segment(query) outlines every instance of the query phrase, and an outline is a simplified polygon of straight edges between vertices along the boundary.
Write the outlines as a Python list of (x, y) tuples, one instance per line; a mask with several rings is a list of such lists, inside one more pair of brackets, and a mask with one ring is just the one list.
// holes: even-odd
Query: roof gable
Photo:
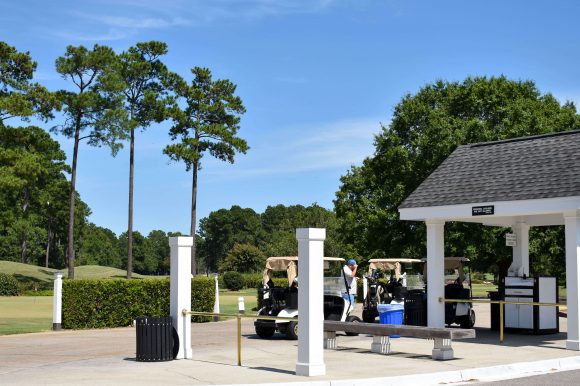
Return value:
[(498, 201), (510, 201), (561, 197), (580, 196), (580, 130), (538, 136), (517, 138), (508, 140), (459, 146), (416, 190), (403, 201), (399, 208), (414, 208)]

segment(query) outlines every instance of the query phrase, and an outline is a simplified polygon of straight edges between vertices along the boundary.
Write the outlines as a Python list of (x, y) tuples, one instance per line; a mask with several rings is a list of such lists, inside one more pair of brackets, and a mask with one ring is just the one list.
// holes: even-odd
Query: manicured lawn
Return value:
[(52, 302), (53, 298), (48, 296), (20, 296), (16, 297), (0, 297), (0, 335), (46, 331), (52, 329)]
[[(52, 304), (53, 298), (50, 296), (19, 296), (15, 297), (0, 297), (0, 335), (47, 331), (52, 328)], [(253, 308), (257, 306), (256, 289), (245, 289), (240, 291), (220, 291), (220, 309), (221, 313), (237, 313), (238, 309), (238, 297), (244, 297), (246, 313), (254, 313)]]
[[(54, 273), (59, 270), (21, 263), (0, 260), (0, 272), (14, 275), (18, 281), (26, 285), (27, 289), (51, 289), (54, 278)], [(75, 278), (80, 279), (122, 278), (126, 277), (126, 271), (120, 269), (109, 267), (91, 265), (75, 267)], [(146, 276), (133, 273), (133, 278), (161, 278), (167, 276)], [(67, 268), (61, 270), (66, 278), (67, 275)]]
[(498, 289), (496, 285), (490, 284), (474, 284), (476, 283), (472, 284), (472, 291), (473, 289), (472, 297), (475, 298), (487, 298), (488, 296), (488, 292), (491, 291), (497, 291)]
[(252, 313), (256, 312), (251, 310), (257, 306), (257, 290), (254, 288), (250, 289), (244, 289), (240, 291), (236, 291), (220, 290), (220, 313), (238, 313), (238, 297), (244, 297), (245, 307), (245, 313)]

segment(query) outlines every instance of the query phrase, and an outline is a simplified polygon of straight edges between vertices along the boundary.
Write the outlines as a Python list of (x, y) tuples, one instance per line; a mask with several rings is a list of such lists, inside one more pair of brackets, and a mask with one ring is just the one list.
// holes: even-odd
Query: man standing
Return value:
[(354, 309), (355, 303), (355, 295), (357, 286), (356, 277), (357, 268), (358, 268), (356, 261), (353, 259), (349, 259), (344, 267), (342, 272), (344, 279), (345, 284), (345, 288), (343, 292), (343, 298), (350, 301), (352, 310)]

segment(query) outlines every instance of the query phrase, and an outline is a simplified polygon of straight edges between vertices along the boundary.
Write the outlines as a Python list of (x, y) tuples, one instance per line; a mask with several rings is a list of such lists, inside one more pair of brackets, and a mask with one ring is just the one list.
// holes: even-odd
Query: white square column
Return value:
[(580, 289), (579, 285), (580, 273), (580, 215), (576, 213), (573, 215), (564, 215), (565, 221), (565, 238), (566, 260), (566, 278), (567, 300), (568, 315), (567, 316), (567, 334), (566, 349), (580, 351), (580, 325), (579, 321), (580, 299)]
[(54, 281), (53, 290), (53, 330), (58, 331), (56, 330), (61, 330), (62, 316), (62, 280), (63, 274), (60, 272), (55, 272), (54, 277), (55, 277)]
[(519, 222), (512, 226), (512, 230), (516, 236), (516, 246), (512, 247), (513, 249), (513, 265), (517, 272), (517, 276), (522, 276), (524, 275), (529, 276), (530, 271), (529, 256), (529, 233), (530, 227), (527, 223), (523, 222)]
[(324, 359), (324, 325), (324, 314), (323, 310), (324, 288), (323, 271), (324, 241), (326, 237), (326, 229), (314, 228), (300, 228), (295, 231), (298, 242), (298, 276), (299, 280), (298, 303), (298, 360), (296, 366), (296, 375), (309, 376), (326, 375), (326, 370)]
[(170, 237), (169, 242), (171, 251), (170, 256), (170, 314), (172, 318), (173, 327), (176, 329), (179, 340), (179, 350), (176, 359), (192, 359), (191, 333), (191, 315), (182, 315), (182, 310), (186, 310), (191, 311), (191, 248), (193, 244), (193, 237)]
[(426, 220), (427, 232), (427, 325), (430, 327), (445, 327), (445, 303), (439, 302), (439, 298), (444, 298), (444, 228), (445, 222), (438, 220)]

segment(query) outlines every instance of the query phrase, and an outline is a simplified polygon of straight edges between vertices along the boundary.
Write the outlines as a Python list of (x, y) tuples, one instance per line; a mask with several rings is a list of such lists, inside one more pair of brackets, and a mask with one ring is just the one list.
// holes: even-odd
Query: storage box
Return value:
[(388, 324), (403, 325), (404, 304), (378, 304), (377, 307), (379, 314), (379, 320), (381, 324)]

